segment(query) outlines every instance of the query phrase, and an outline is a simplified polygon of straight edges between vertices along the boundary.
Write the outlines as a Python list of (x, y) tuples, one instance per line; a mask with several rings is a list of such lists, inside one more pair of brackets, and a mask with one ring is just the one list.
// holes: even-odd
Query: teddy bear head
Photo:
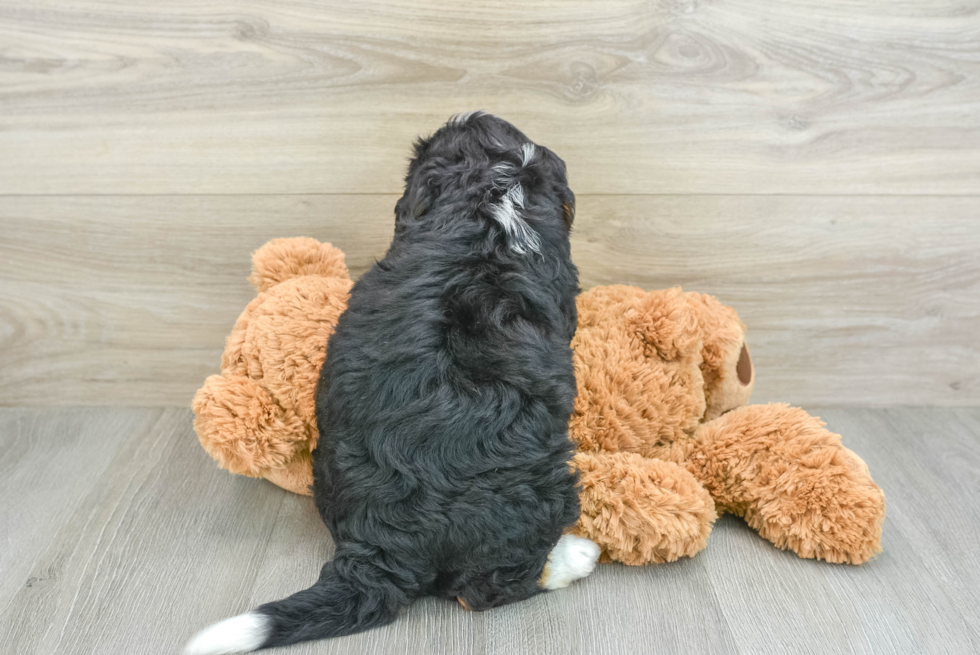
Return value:
[(325, 357), (327, 341), (346, 306), (352, 284), (341, 250), (310, 238), (272, 240), (253, 254), (250, 281), (258, 293), (241, 314), (227, 340), (220, 374), (209, 377), (194, 398), (195, 428), (204, 449), (224, 467), (235, 473), (264, 478), (293, 491), (305, 493), (310, 482), (309, 457), (317, 438), (314, 397), (319, 371)]
[(582, 451), (632, 452), (652, 457), (655, 448), (692, 435), (701, 424), (749, 401), (754, 381), (754, 370), (745, 339), (745, 328), (734, 311), (711, 296), (682, 292), (679, 288), (647, 292), (635, 287), (617, 285), (592, 288), (578, 297), (578, 330), (572, 342), (578, 390), (569, 434)]

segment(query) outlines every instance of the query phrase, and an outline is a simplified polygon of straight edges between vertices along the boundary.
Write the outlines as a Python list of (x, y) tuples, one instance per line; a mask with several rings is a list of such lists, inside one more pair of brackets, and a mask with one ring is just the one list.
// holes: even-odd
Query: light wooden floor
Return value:
[[(556, 654), (799, 653), (980, 653), (980, 503), (980, 409), (851, 409), (817, 411), (867, 462), (889, 501), (881, 556), (858, 568), (801, 560), (766, 543), (731, 516), (717, 523), (706, 550), (690, 560), (642, 568), (602, 565), (593, 576), (564, 590), (485, 613), (467, 613), (453, 603), (428, 599), (415, 604), (391, 626), (351, 637), (297, 646), (275, 653), (468, 654)], [(0, 409), (0, 652), (15, 654), (174, 653), (192, 632), (210, 622), (308, 586), (331, 554), (332, 544), (309, 499), (291, 495), (263, 481), (234, 476), (219, 470), (198, 445), (185, 408)]]

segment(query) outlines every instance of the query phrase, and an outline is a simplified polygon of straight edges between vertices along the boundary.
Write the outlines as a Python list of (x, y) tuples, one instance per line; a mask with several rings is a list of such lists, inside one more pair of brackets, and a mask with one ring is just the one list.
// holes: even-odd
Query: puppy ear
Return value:
[(414, 145), (414, 156), (409, 165), (409, 169), (405, 180), (405, 192), (395, 205), (396, 231), (417, 220), (431, 208), (437, 191), (432, 184), (437, 180), (431, 179), (432, 166), (420, 165), (428, 147), (428, 140), (420, 139)]
[[(566, 183), (564, 187), (559, 190), (559, 198), (561, 202), (562, 212), (562, 217), (567, 230), (571, 230), (575, 218), (576, 210), (576, 200), (575, 195)], [(562, 169), (561, 174), (562, 179), (565, 179), (564, 163), (561, 162)]]
[(574, 197), (570, 201), (566, 201), (562, 203), (563, 220), (566, 227), (569, 231), (571, 229), (574, 221), (575, 213)]
[(408, 225), (417, 221), (431, 208), (434, 196), (430, 188), (426, 185), (416, 185), (408, 188), (402, 197), (396, 202), (395, 214), (396, 232)]

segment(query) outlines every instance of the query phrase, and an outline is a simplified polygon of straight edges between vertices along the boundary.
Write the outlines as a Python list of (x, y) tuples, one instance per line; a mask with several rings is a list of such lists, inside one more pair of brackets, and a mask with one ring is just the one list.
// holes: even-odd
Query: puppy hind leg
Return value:
[(440, 589), (438, 595), (453, 597), (467, 610), (480, 611), (529, 598), (541, 592), (564, 588), (574, 581), (588, 576), (593, 570), (600, 555), (600, 548), (593, 541), (571, 535), (563, 535), (547, 555), (539, 553), (521, 566), (496, 569), (489, 573), (473, 575), (460, 575)]
[(600, 547), (590, 540), (566, 534), (561, 537), (549, 555), (543, 572), (537, 583), (542, 589), (551, 590), (563, 588), (576, 580), (586, 577), (593, 571), (600, 554)]

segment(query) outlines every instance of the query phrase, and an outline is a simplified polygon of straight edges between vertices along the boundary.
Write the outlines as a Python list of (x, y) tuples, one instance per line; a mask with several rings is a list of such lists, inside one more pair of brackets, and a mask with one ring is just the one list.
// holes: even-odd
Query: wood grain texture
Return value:
[[(713, 294), (737, 309), (746, 324), (758, 374), (754, 400), (829, 405), (980, 404), (980, 208), (974, 198), (904, 197), (690, 196), (580, 196), (572, 249), (584, 287), (622, 282), (652, 289), (676, 285)], [(207, 375), (217, 371), (226, 334), (253, 294), (246, 282), (251, 252), (271, 237), (308, 235), (341, 246), (355, 278), (382, 256), (390, 238), (395, 196), (220, 196), (0, 197), (0, 405), (128, 405), (161, 406), (186, 404)]]
[(656, 3), (640, 0), (453, 3), (430, 0), (345, 2), (180, 0), (168, 3), (38, 0), (2, 0), (0, 15), (0, 194), (239, 193), (390, 193), (398, 190), (411, 139), (435, 128), (452, 113), (483, 107), (510, 119), (567, 159), (574, 188), (581, 193), (815, 193), (976, 194), (980, 177), (980, 4), (975, 0), (913, 0), (852, 3), (800, 0), (778, 2), (674, 0)]
[[(55, 653), (143, 653), (174, 652), (205, 607), (245, 602), (285, 492), (280, 494), (244, 479), (215, 477), (213, 463), (195, 442), (187, 410), (130, 410), (64, 409), (44, 414), (11, 410), (0, 413), (0, 434), (13, 448), (33, 440), (35, 447), (13, 465), (17, 478), (4, 476), (0, 493), (0, 510), (5, 515), (26, 511), (30, 515), (8, 537), (8, 542), (22, 550), (11, 565), (4, 561), (0, 622), (1, 651), (27, 655)], [(50, 469), (49, 462), (72, 455), (71, 465)], [(78, 440), (76, 449), (64, 448), (65, 439)], [(60, 522), (48, 518), (49, 511), (62, 513)], [(8, 525), (7, 516), (0, 516), (0, 524)], [(112, 455), (106, 465), (103, 452)]]
[[(775, 549), (734, 517), (721, 519), (702, 554), (672, 564), (644, 567), (601, 565), (592, 576), (564, 590), (484, 613), (465, 612), (454, 603), (427, 599), (413, 605), (391, 626), (344, 638), (269, 651), (274, 655), (336, 654), (595, 655), (692, 653), (758, 655), (793, 653), (846, 654), (966, 653), (980, 650), (975, 608), (980, 600), (980, 509), (975, 501), (980, 484), (980, 408), (885, 409), (824, 409), (822, 416), (867, 463), (889, 500), (882, 554), (867, 565), (852, 567), (805, 560)], [(0, 519), (6, 548), (0, 552), (0, 648), (6, 653), (173, 653), (202, 625), (308, 586), (334, 548), (309, 498), (290, 495), (265, 481), (232, 476), (218, 469), (196, 443), (189, 410), (116, 408), (26, 410), (0, 408)]]
[[(709, 548), (739, 553), (737, 557), (707, 558), (706, 563), (742, 652), (779, 654), (784, 652), (901, 654), (975, 652), (980, 646), (980, 632), (967, 607), (976, 606), (979, 556), (975, 547), (980, 522), (975, 520), (976, 494), (963, 494), (962, 483), (980, 475), (980, 432), (961, 418), (980, 416), (976, 409), (963, 411), (929, 408), (895, 408), (887, 410), (827, 409), (816, 412), (866, 461), (875, 480), (885, 493), (889, 507), (882, 538), (883, 554), (861, 567), (842, 567), (805, 561), (788, 552), (776, 552), (741, 521), (726, 519), (713, 531)], [(813, 585), (815, 572), (822, 582)]]
[(311, 235), (330, 240), (345, 251), (352, 274), (359, 275), (385, 252), (392, 228), (394, 200), (368, 196), (322, 197), (138, 197), (0, 198), (0, 229), (8, 230), (0, 244), (0, 309), (1, 361), (4, 404), (128, 404), (164, 406), (187, 403), (208, 374), (217, 372), (225, 337), (254, 292), (247, 283), (251, 252), (273, 237)]
[[(110, 468), (132, 432), (146, 432), (152, 423), (154, 413), (136, 409), (105, 412), (92, 416), (92, 420), (79, 420), (75, 411), (65, 410), (43, 415), (27, 412), (0, 412), (0, 543), (5, 545), (0, 551), (0, 608), (7, 609), (7, 603), (24, 586), (40, 591), (49, 580), (62, 574), (62, 566), (55, 562), (50, 569), (35, 564), (39, 547), (54, 537), (79, 511), (90, 510), (82, 503)], [(58, 480), (57, 491), (51, 489), (52, 480)], [(78, 462), (84, 462), (85, 472), (78, 470)]]
[(648, 288), (680, 287), (712, 294), (736, 309), (748, 329), (748, 338), (757, 372), (754, 402), (781, 401), (814, 405), (869, 405), (980, 404), (980, 204), (973, 198), (687, 196), (657, 197), (589, 198), (588, 211), (573, 237), (573, 257), (582, 272), (583, 285), (626, 283)]

